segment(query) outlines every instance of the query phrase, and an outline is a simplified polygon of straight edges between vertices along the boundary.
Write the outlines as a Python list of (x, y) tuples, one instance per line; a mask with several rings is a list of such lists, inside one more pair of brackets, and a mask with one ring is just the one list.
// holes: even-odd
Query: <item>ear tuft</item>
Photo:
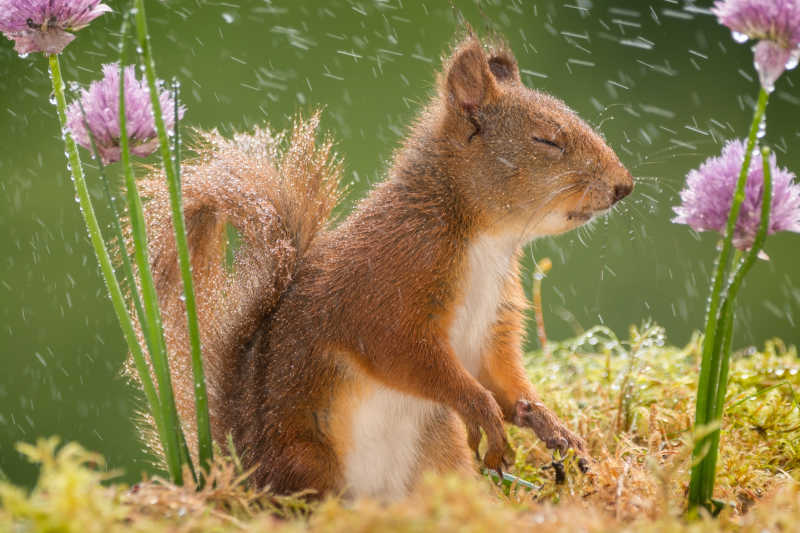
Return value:
[(493, 35), (488, 45), (488, 53), (490, 69), (498, 82), (521, 82), (518, 65), (514, 55), (506, 41), (499, 35)]

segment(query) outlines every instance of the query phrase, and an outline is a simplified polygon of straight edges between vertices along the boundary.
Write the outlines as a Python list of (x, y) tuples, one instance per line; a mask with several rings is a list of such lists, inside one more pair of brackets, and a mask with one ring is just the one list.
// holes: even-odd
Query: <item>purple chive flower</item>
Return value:
[(712, 11), (718, 18), (719, 22), (733, 31), (735, 40), (742, 43), (749, 38), (759, 41), (754, 48), (754, 60), (762, 87), (770, 91), (784, 70), (795, 68), (800, 56), (800, 0), (725, 0), (715, 2)]
[[(687, 175), (686, 186), (681, 192), (681, 205), (673, 208), (677, 215), (672, 222), (687, 224), (697, 231), (715, 231), (724, 233), (737, 181), (744, 159), (746, 145), (744, 140), (732, 140), (725, 145), (720, 156), (708, 158), (698, 169), (691, 170)], [(800, 232), (800, 184), (793, 183), (794, 174), (784, 168), (778, 168), (775, 155), (772, 154), (769, 161), (772, 180), (772, 198), (768, 234), (783, 231)], [(753, 153), (745, 189), (745, 196), (734, 231), (733, 245), (743, 250), (751, 248), (760, 223), (763, 188), (763, 162), (760, 154)]]
[[(77, 143), (91, 151), (91, 142), (85, 126), (87, 123), (104, 165), (121, 160), (119, 112), (119, 68), (117, 64), (108, 64), (103, 66), (104, 79), (93, 82), (88, 88), (81, 91), (80, 99), (70, 103), (67, 110), (67, 125)], [(125, 106), (126, 126), (131, 154), (145, 158), (158, 148), (158, 141), (148, 88), (145, 81), (136, 79), (133, 65), (125, 68)], [(174, 129), (174, 102), (168, 90), (160, 90), (159, 97), (166, 129), (170, 132)], [(183, 117), (185, 107), (179, 106), (179, 118)]]
[(15, 41), (15, 50), (22, 55), (34, 52), (42, 52), (46, 54), (58, 54), (76, 37), (71, 33), (85, 27), (93, 20), (112, 9), (98, 0), (0, 0), (0, 32), (4, 33), (8, 39)]

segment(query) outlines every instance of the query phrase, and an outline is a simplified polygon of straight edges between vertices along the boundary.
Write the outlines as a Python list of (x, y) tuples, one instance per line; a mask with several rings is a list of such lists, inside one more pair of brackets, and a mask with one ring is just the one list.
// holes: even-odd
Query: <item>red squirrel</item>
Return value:
[[(585, 441), (567, 428), (540, 400), (524, 371), (521, 350), (525, 304), (518, 263), (522, 246), (537, 237), (562, 233), (580, 226), (631, 192), (634, 180), (602, 138), (559, 99), (524, 86), (513, 54), (503, 42), (482, 42), (471, 34), (454, 47), (437, 79), (437, 89), (395, 154), (387, 179), (375, 186), (344, 221), (334, 227), (328, 221), (337, 200), (341, 166), (331, 152), (331, 140), (316, 141), (319, 114), (297, 122), (289, 135), (277, 135), (264, 128), (228, 139), (207, 132), (196, 158), (183, 166), (183, 199), (197, 292), (213, 437), (223, 450), (230, 437), (244, 467), (253, 470), (250, 482), (281, 494), (312, 488), (316, 493), (398, 499), (412, 491), (424, 472), (473, 471), (482, 429), (488, 439), (483, 464), (499, 471), (509, 458), (504, 421), (532, 429), (549, 448), (586, 454)], [(191, 437), (194, 413), (188, 339), (166, 187), (159, 175), (142, 181), (153, 271), (159, 289), (179, 411)], [(240, 247), (230, 250), (229, 227), (238, 231)]]

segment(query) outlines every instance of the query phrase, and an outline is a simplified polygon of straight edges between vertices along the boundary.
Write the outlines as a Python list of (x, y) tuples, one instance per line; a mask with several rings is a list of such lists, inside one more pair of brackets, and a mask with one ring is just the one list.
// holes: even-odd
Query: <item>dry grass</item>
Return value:
[(800, 514), (800, 361), (795, 348), (788, 348), (778, 341), (770, 342), (759, 352), (749, 350), (736, 354), (732, 366), (715, 496), (730, 503), (718, 519), (685, 520), (685, 495), (690, 464), (691, 423), (699, 354), (697, 338), (682, 349), (665, 346), (663, 331), (654, 325), (631, 329), (629, 341), (619, 342), (609, 330), (596, 327), (577, 339), (551, 346), (551, 355), (531, 354), (528, 361), (531, 375), (545, 399), (586, 437), (595, 462), (587, 475), (580, 474), (569, 456), (565, 461), (566, 481), (557, 485), (550, 455), (528, 430), (508, 429), (519, 454), (512, 472), (539, 487), (535, 490), (496, 485), (487, 478), (429, 477), (409, 500), (386, 506), (373, 501), (345, 502), (333, 498), (313, 505), (299, 498), (279, 498), (247, 487), (235, 461), (218, 462), (207, 488), (177, 487), (156, 479), (130, 487), (102, 484), (114, 475), (104, 471), (102, 458), (69, 443), (58, 450), (56, 440), (40, 441), (39, 445), (19, 448), (42, 466), (39, 482), (31, 493), (9, 484), (0, 484), (0, 531), (151, 532), (236, 531), (308, 531), (331, 532), (388, 531), (537, 531), (633, 532), (722, 531), (798, 531)]

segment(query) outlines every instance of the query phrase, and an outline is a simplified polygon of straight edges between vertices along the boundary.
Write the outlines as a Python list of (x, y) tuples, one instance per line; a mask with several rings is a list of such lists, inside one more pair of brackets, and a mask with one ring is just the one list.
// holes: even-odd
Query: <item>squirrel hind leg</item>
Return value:
[(341, 475), (338, 459), (330, 446), (320, 442), (309, 440), (296, 440), (272, 457), (261, 462), (249, 480), (260, 487), (269, 487), (270, 491), (282, 495), (297, 494), (301, 493), (310, 499), (320, 499), (327, 495), (341, 493)]
[(429, 420), (421, 435), (419, 442), (419, 451), (420, 460), (415, 478), (411, 485), (411, 493), (417, 488), (425, 473), (430, 472), (441, 474), (450, 474), (455, 473), (462, 476), (473, 476), (476, 471), (476, 459), (468, 444), (467, 430), (463, 421), (454, 411), (441, 407), (436, 414)]

